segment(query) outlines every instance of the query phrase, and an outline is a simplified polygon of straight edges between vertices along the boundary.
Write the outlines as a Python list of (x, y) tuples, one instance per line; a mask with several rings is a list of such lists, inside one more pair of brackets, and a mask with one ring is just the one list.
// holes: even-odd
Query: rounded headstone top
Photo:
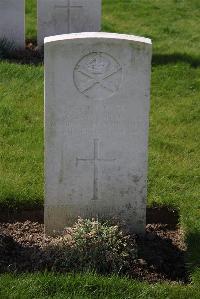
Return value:
[(96, 39), (100, 38), (118, 40), (123, 40), (141, 43), (150, 45), (152, 44), (151, 39), (143, 37), (133, 35), (123, 34), (114, 33), (100, 32), (84, 32), (80, 33), (76, 33), (66, 34), (51, 36), (45, 38), (44, 41), (45, 44), (53, 42), (63, 41), (68, 40), (85, 39), (89, 38), (92, 39)]

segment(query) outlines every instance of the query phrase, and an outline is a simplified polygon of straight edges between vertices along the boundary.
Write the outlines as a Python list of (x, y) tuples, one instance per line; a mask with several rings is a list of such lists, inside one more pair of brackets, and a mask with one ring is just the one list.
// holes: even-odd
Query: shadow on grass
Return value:
[(43, 63), (43, 51), (42, 49), (39, 51), (36, 40), (27, 40), (25, 49), (15, 49), (15, 47), (11, 46), (9, 42), (3, 39), (0, 39), (0, 61), (6, 61), (12, 63), (22, 64), (33, 65), (39, 65)]
[(178, 53), (175, 53), (171, 54), (154, 54), (153, 56), (152, 63), (154, 66), (159, 65), (163, 65), (179, 63), (179, 62), (188, 63), (191, 67), (196, 68), (200, 66), (200, 57), (194, 57), (190, 55), (186, 54)]
[(190, 272), (192, 272), (196, 270), (196, 268), (200, 268), (200, 233), (198, 232), (192, 232), (194, 233), (190, 233), (186, 236), (187, 250), (187, 266)]
[[(26, 46), (25, 50), (18, 50), (13, 51), (12, 48), (9, 51), (9, 47), (5, 47), (5, 44), (1, 49), (1, 43), (0, 46), (0, 60), (4, 60), (15, 63), (23, 64), (27, 64), (38, 65), (43, 63), (43, 57), (44, 59), (43, 50), (39, 51), (37, 47), (37, 42), (34, 38), (33, 40), (27, 40), (26, 42)], [(191, 67), (196, 68), (200, 66), (200, 57), (188, 55), (189, 54), (176, 53), (172, 53), (174, 54), (153, 54), (152, 64), (155, 66), (158, 65), (162, 65), (173, 64), (181, 62), (189, 64)]]

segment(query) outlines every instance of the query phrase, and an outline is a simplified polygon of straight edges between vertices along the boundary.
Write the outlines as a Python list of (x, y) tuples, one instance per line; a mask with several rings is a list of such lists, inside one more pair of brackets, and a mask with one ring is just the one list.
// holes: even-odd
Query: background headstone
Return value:
[(12, 43), (15, 47), (20, 48), (24, 48), (25, 46), (25, 5), (24, 0), (0, 0), (0, 39), (5, 39)]
[(130, 231), (143, 232), (145, 227), (146, 218), (147, 164), (148, 132), (150, 91), (151, 53), (151, 41), (144, 38), (126, 35), (103, 33), (81, 33), (45, 38), (45, 161), (45, 225), (47, 233), (62, 230), (65, 226), (70, 225), (76, 220), (78, 216), (91, 218), (106, 219), (116, 218), (125, 221)]
[(44, 41), (44, 37), (75, 32), (92, 32), (100, 31), (101, 27), (101, 0), (38, 0), (38, 44), (39, 46), (43, 45)]

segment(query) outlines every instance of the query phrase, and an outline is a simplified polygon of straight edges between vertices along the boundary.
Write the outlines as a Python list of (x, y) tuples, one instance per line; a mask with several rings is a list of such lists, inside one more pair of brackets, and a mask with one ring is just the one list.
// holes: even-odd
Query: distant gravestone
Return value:
[(45, 221), (46, 233), (58, 232), (75, 221), (78, 216), (90, 218), (107, 219), (115, 218), (124, 221), (130, 231), (144, 232), (146, 217), (147, 161), (149, 109), (150, 95), (151, 43), (149, 39), (128, 35), (104, 33), (81, 33), (45, 38), (45, 161)]
[(0, 39), (4, 39), (11, 43), (17, 48), (24, 48), (25, 46), (25, 7), (24, 0), (0, 0)]
[(75, 32), (83, 32), (100, 31), (101, 27), (101, 0), (38, 0), (38, 44), (39, 46), (43, 45), (44, 41), (44, 37)]

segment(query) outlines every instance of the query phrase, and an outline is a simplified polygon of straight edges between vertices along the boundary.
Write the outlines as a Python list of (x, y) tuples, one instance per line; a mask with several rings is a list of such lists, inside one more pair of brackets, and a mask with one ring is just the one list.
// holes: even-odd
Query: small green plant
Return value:
[(111, 226), (106, 223), (102, 224), (97, 220), (91, 219), (93, 220), (79, 218), (73, 227), (65, 229), (64, 237), (54, 240), (53, 246), (55, 251), (55, 245), (57, 249), (54, 266), (57, 270), (57, 268), (69, 271), (77, 270), (78, 271), (83, 271), (92, 270), (101, 273), (118, 273), (116, 274), (127, 272), (130, 266), (137, 256), (137, 250), (135, 240), (128, 235), (126, 235), (120, 230), (118, 226)]

